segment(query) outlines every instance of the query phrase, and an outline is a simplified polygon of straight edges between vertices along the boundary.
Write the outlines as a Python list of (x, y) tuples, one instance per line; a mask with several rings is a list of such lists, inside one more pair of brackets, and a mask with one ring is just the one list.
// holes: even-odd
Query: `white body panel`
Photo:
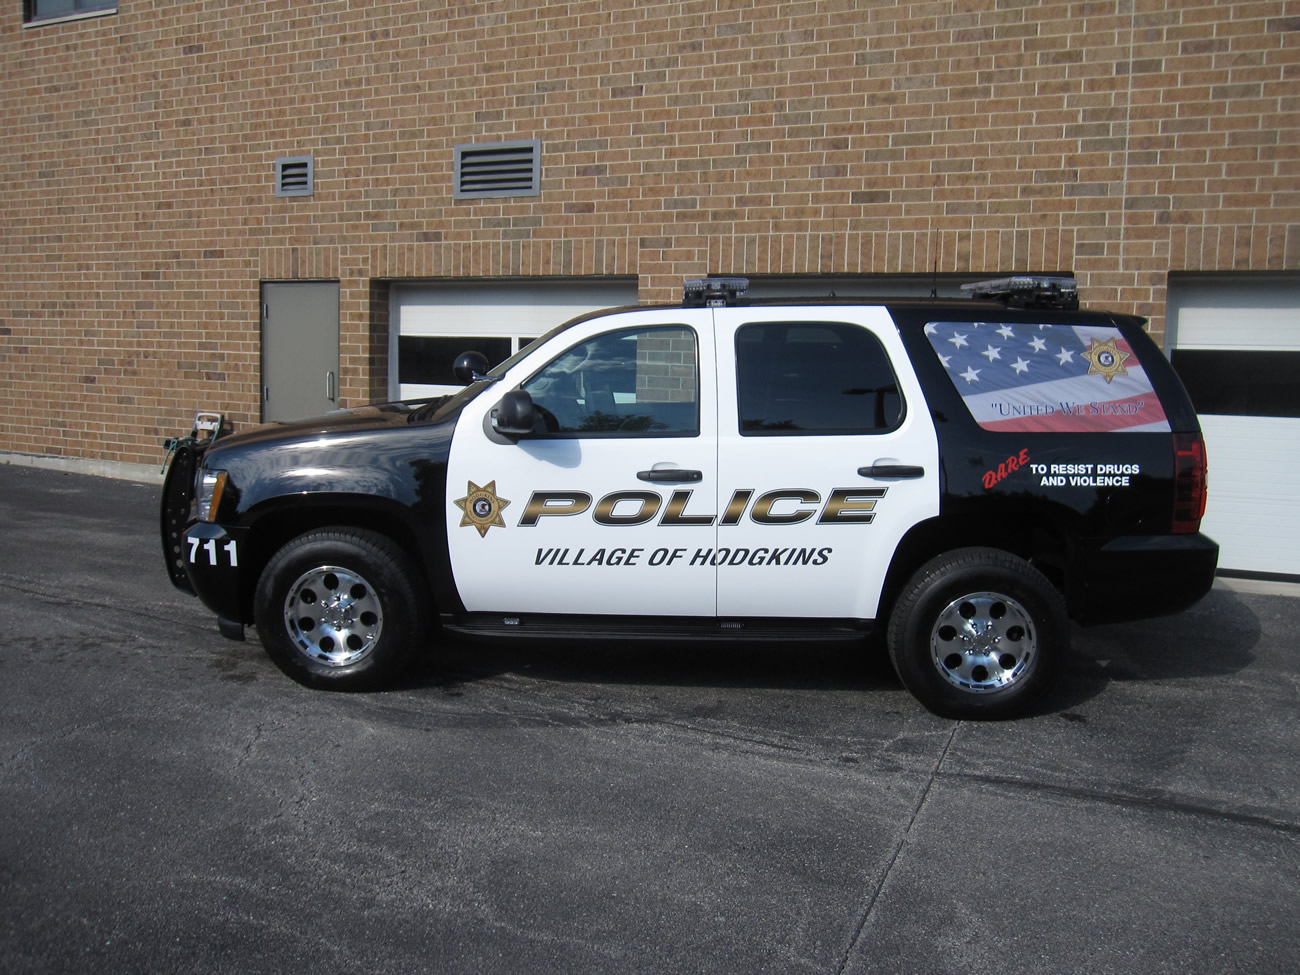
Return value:
[[(938, 443), (933, 423), (896, 327), (884, 307), (831, 307), (799, 310), (736, 307), (716, 310), (719, 401), (719, 481), (727, 495), (718, 501), (723, 512), (734, 489), (753, 489), (755, 499), (778, 489), (808, 489), (820, 496), (820, 501), (782, 500), (772, 513), (817, 512), (799, 522), (761, 525), (750, 511), (735, 524), (719, 525), (718, 550), (792, 550), (780, 562), (814, 549), (821, 564), (791, 565), (739, 561), (732, 554), (718, 571), (718, 612), (723, 617), (813, 617), (870, 619), (876, 616), (880, 592), (894, 551), (908, 528), (939, 513)], [(735, 332), (746, 324), (797, 319), (851, 324), (874, 333), (890, 357), (906, 409), (899, 428), (877, 434), (742, 436), (737, 412)], [(847, 500), (862, 507), (874, 499), (870, 522), (823, 518), (825, 505), (837, 489), (855, 491)], [(857, 469), (871, 465), (919, 466), (925, 473), (920, 478), (862, 477)], [(819, 366), (830, 382), (834, 362)]]
[[(463, 411), (454, 434), (448, 468), (447, 529), (453, 572), (462, 601), (470, 612), (714, 616), (716, 606), (713, 566), (688, 563), (694, 551), (713, 547), (714, 526), (659, 525), (673, 492), (692, 491), (685, 515), (711, 515), (716, 486), (716, 411), (713, 356), (708, 309), (664, 309), (600, 318), (579, 325), (517, 363), (501, 381), (485, 391)], [(564, 350), (594, 335), (631, 326), (650, 327), (658, 325), (684, 325), (696, 329), (700, 372), (699, 437), (521, 439), (518, 443), (496, 442), (484, 431), (485, 418), (507, 390), (515, 389)], [(599, 500), (614, 492), (643, 492), (664, 498), (655, 515), (643, 524), (599, 525), (593, 516)], [(494, 481), (496, 494), (510, 503), (501, 510), (505, 527), (489, 527), (482, 536), (472, 525), (462, 525), (462, 511), (452, 503), (471, 482), (479, 487)], [(519, 524), (534, 492), (579, 493), (590, 497), (589, 505), (577, 514), (540, 516), (532, 526)], [(701, 471), (701, 481), (688, 484), (648, 483), (636, 475), (658, 467)], [(634, 516), (637, 503), (624, 501), (615, 506), (614, 516)]]
[[(638, 615), (665, 617), (874, 618), (890, 558), (903, 534), (917, 522), (939, 513), (937, 436), (897, 329), (883, 307), (838, 307), (814, 310), (648, 309), (584, 321), (526, 357), (464, 409), (455, 431), (449, 460), (447, 527), (453, 573), (463, 603), (470, 612)], [(570, 348), (610, 332), (663, 326), (689, 327), (697, 336), (699, 434), (695, 436), (576, 436), (571, 439), (524, 438), (512, 443), (488, 431), (489, 415), (505, 393), (532, 381), (543, 368), (553, 369)], [(736, 331), (747, 324), (804, 319), (872, 333), (890, 357), (906, 413), (896, 428), (870, 434), (774, 434), (741, 436), (737, 398)], [(925, 471), (918, 477), (863, 477), (858, 468), (878, 464), (908, 465)], [(663, 468), (699, 471), (698, 481), (678, 483), (648, 481), (637, 474)], [(476, 495), (498, 523), (477, 526), (465, 512)], [(811, 374), (819, 383), (835, 363), (813, 359)], [(625, 491), (639, 495), (602, 507), (601, 500)]]

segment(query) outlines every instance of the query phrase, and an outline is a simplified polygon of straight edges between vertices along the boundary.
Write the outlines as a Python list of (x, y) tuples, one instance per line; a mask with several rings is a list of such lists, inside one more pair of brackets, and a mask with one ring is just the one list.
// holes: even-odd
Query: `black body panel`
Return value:
[[(218, 440), (202, 456), (202, 468), (227, 472), (227, 485), (213, 523), (191, 526), (189, 536), (237, 545), (238, 563), (199, 560), (184, 567), (193, 591), (222, 618), (252, 623), (252, 597), (260, 570), (281, 545), (305, 531), (340, 524), (369, 527), (385, 532), (406, 548), (424, 570), (435, 604), (454, 612), (462, 609), (452, 579), (445, 532), (446, 466), (452, 432), (461, 407), (486, 384), (480, 384), (452, 398), (424, 403), (371, 406), (289, 423), (267, 424)], [(181, 476), (175, 462), (169, 480), (192, 484), (194, 475)], [(174, 487), (163, 496), (178, 498), (180, 488)]]
[[(927, 323), (940, 320), (1024, 324), (1048, 323), (1119, 328), (1150, 380), (1173, 432), (1199, 432), (1199, 424), (1187, 395), (1169, 363), (1136, 318), (1102, 313), (1016, 309), (965, 302), (936, 302), (890, 308), (926, 393), (939, 441), (941, 464), (940, 520), (951, 525), (982, 526), (978, 543), (1004, 547), (1037, 563), (1065, 589), (1071, 618), (1089, 624), (1152, 616), (1180, 610), (1200, 599), (1212, 585), (1219, 546), (1203, 535), (1171, 535), (1175, 496), (1173, 444), (1170, 432), (1092, 433), (1014, 433), (987, 431), (975, 421), (923, 332)], [(1034, 467), (1073, 471), (1085, 475), (1046, 489)], [(1098, 476), (1098, 465), (1107, 465), (1119, 474)]]

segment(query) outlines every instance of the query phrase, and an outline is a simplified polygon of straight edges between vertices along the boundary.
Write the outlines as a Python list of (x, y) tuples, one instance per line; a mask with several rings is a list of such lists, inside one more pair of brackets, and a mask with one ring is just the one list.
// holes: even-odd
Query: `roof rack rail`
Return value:
[(720, 276), (703, 278), (685, 279), (682, 307), (721, 307), (745, 303), (749, 284), (748, 278), (737, 276)]
[(1077, 310), (1079, 305), (1076, 279), (1071, 277), (1042, 275), (1015, 275), (1008, 277), (960, 285), (961, 289), (972, 298), (991, 299), (1015, 308), (1049, 308), (1067, 310)]

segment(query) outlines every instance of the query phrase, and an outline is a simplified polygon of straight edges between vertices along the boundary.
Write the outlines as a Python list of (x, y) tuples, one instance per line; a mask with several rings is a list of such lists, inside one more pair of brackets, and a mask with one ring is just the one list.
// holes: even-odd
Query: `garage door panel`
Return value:
[(1255, 417), (1202, 416), (1200, 420), (1207, 444), (1209, 497), (1202, 530), (1220, 544), (1220, 569), (1292, 575), (1300, 573), (1300, 480), (1297, 476), (1296, 448), (1300, 443), (1300, 419)]
[(450, 375), (451, 364), (460, 352), (475, 350), (484, 352), (493, 363), (503, 360), (523, 345), (557, 325), (588, 312), (637, 302), (637, 281), (633, 278), (617, 278), (427, 281), (394, 283), (391, 294), (392, 326), (398, 340), (390, 343), (390, 395), (395, 398), (411, 398), (446, 394), (458, 389)]
[(1198, 413), (1245, 416), (1300, 417), (1300, 351), (1270, 350), (1187, 349), (1180, 347), (1171, 350), (1171, 360), (1189, 394)]
[(1300, 336), (1297, 336), (1294, 320), (1296, 310), (1283, 307), (1243, 309), (1195, 307), (1182, 309), (1178, 321), (1176, 341), (1179, 348), (1253, 350), (1300, 349)]
[(1169, 355), (1199, 413), (1209, 460), (1209, 496), (1203, 530), (1221, 544), (1220, 570), (1300, 577), (1300, 430), (1300, 303), (1300, 274), (1213, 274), (1171, 276), (1169, 285)]

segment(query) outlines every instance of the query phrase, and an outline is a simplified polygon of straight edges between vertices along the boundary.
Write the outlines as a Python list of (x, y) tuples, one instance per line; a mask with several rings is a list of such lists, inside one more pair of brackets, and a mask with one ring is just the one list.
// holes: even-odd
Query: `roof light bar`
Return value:
[(743, 303), (749, 286), (748, 278), (735, 276), (686, 279), (684, 286), (683, 307), (721, 307)]
[(1040, 275), (1016, 275), (1008, 277), (960, 285), (961, 289), (970, 297), (1000, 301), (1010, 307), (1025, 308), (1052, 308), (1066, 310), (1075, 310), (1079, 307), (1077, 285), (1077, 280), (1071, 277)]

